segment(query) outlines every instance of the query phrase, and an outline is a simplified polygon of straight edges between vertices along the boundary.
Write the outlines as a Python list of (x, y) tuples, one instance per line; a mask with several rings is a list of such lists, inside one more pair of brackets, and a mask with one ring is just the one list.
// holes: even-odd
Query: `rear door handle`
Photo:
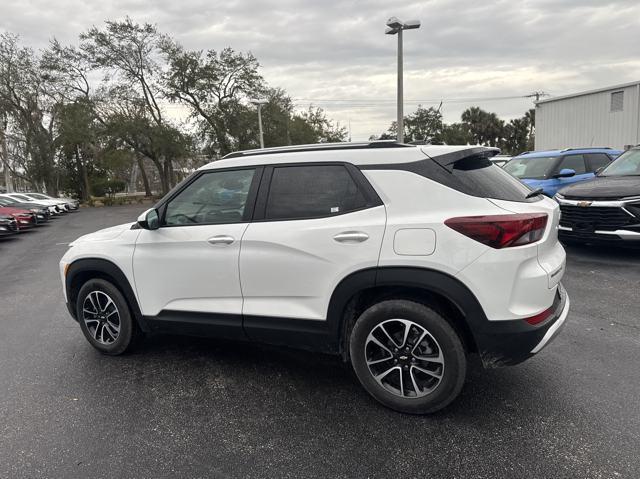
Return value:
[(212, 237), (207, 240), (209, 244), (216, 245), (227, 245), (232, 244), (235, 240), (232, 236), (226, 235), (219, 235)]
[(363, 232), (355, 231), (347, 231), (335, 235), (333, 238), (335, 241), (343, 243), (358, 243), (366, 241), (369, 237), (369, 235)]

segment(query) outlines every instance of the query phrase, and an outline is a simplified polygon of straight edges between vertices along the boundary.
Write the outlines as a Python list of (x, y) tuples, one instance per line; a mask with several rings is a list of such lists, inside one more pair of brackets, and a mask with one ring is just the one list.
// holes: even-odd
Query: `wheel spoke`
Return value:
[(388, 356), (386, 357), (381, 359), (369, 361), (368, 359), (367, 362), (367, 363), (369, 366), (381, 363), (387, 361), (391, 360), (394, 357), (392, 356)]
[(90, 300), (91, 305), (94, 309), (94, 313), (96, 314), (100, 311), (99, 310), (94, 301), (93, 297), (93, 293), (90, 293), (88, 296), (89, 302)]
[(399, 372), (400, 388), (400, 392), (402, 396), (405, 396), (404, 387), (404, 380), (403, 376), (404, 376), (402, 368), (399, 368)]
[(416, 395), (417, 396), (419, 396), (421, 391), (421, 390), (418, 386), (413, 373), (413, 368), (410, 368), (409, 371), (409, 375), (411, 379)]
[(117, 308), (115, 308), (115, 305), (111, 299), (107, 295), (107, 302), (104, 307), (103, 306), (102, 312), (106, 312), (107, 308), (112, 304), (117, 312)]
[(428, 370), (414, 365), (411, 367), (418, 370), (422, 372), (437, 379), (441, 379), (442, 377), (442, 375), (433, 371)]
[(110, 328), (116, 332), (116, 334), (119, 333), (120, 327), (121, 326), (117, 325), (108, 319), (106, 320), (106, 324), (108, 324)]
[(369, 342), (372, 342), (378, 346), (383, 349), (387, 352), (392, 356), (393, 356), (393, 353), (384, 345), (376, 338), (374, 336), (370, 335), (369, 340)]
[(100, 330), (101, 324), (99, 321), (94, 331), (94, 339), (98, 340), (98, 331)]
[(400, 347), (395, 341), (389, 334), (386, 330), (384, 326), (384, 324), (380, 324), (378, 327), (386, 336), (389, 340), (393, 346), (398, 348)]
[(374, 377), (377, 381), (381, 382), (381, 380), (385, 377), (391, 372), (395, 370), (400, 370), (400, 368), (396, 366), (394, 366), (375, 376)]
[(402, 341), (401, 348), (405, 348), (407, 345), (407, 341), (409, 333), (413, 323), (407, 322), (403, 322), (404, 328), (404, 336)]
[(441, 351), (439, 351), (437, 356), (422, 356), (415, 354), (414, 353), (414, 357), (420, 361), (439, 364), (444, 364), (444, 359), (442, 355)]

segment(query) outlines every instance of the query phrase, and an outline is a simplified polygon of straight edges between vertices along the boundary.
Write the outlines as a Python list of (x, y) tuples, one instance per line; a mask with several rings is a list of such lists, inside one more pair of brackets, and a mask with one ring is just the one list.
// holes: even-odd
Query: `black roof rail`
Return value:
[(396, 148), (413, 147), (413, 145), (398, 142), (394, 140), (378, 140), (367, 142), (357, 142), (323, 143), (287, 146), (248, 150), (233, 152), (226, 155), (221, 159), (226, 159), (258, 155), (316, 151), (337, 150), (365, 149), (382, 148)]
[(567, 151), (579, 150), (596, 149), (605, 149), (610, 150), (613, 148), (609, 147), (572, 147), (574, 148), (569, 148), (561, 149), (560, 151), (564, 152)]

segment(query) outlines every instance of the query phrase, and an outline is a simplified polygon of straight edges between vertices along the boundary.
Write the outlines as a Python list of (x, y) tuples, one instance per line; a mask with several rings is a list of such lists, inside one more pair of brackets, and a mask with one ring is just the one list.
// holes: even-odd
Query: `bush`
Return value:
[(94, 196), (99, 197), (106, 196), (109, 194), (113, 194), (124, 191), (126, 187), (127, 183), (123, 180), (111, 179), (100, 179), (93, 182), (92, 187), (92, 191)]

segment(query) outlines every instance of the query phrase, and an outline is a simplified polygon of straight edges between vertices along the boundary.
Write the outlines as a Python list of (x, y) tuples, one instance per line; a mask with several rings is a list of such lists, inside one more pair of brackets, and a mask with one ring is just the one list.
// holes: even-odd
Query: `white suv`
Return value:
[(61, 260), (60, 267), (67, 305), (90, 344), (106, 354), (123, 354), (142, 333), (159, 331), (257, 341), (337, 354), (350, 361), (362, 385), (376, 400), (398, 411), (427, 414), (448, 405), (459, 393), (464, 382), (468, 355), (477, 352), (486, 367), (516, 364), (538, 352), (556, 335), (568, 315), (569, 300), (560, 282), (564, 272), (565, 253), (557, 238), (559, 214), (557, 203), (528, 188), (488, 160), (499, 150), (485, 147), (415, 146), (384, 142), (313, 145), (233, 153), (198, 170), (135, 222), (106, 229), (78, 238)]

